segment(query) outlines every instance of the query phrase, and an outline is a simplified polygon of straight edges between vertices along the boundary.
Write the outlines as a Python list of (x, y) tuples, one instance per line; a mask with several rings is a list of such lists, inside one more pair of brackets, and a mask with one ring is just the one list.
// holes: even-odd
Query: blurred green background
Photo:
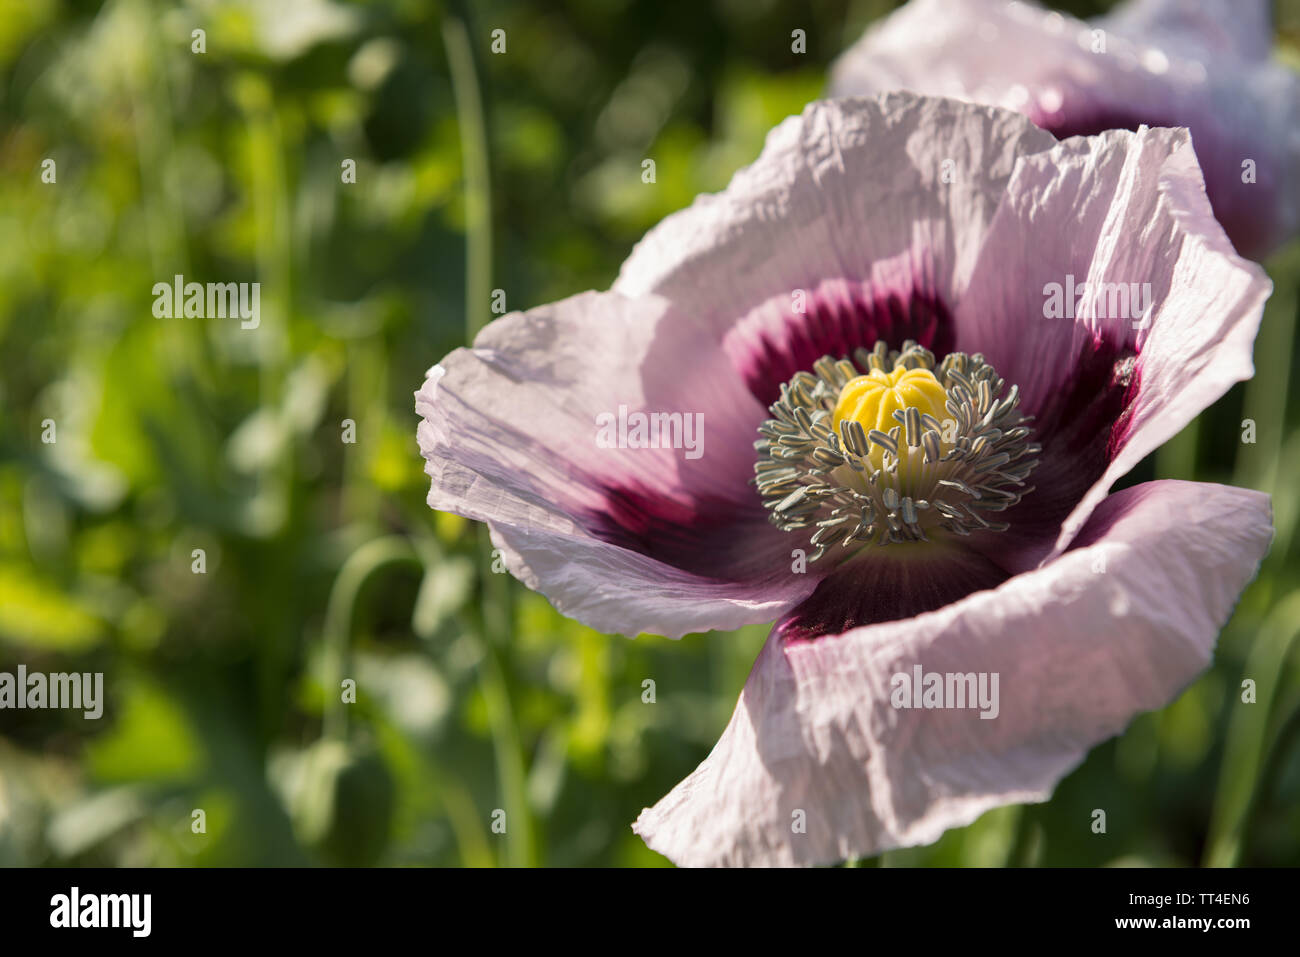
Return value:
[[(767, 628), (667, 640), (599, 635), (556, 614), (544, 599), (493, 570), (479, 527), (427, 509), (412, 396), (427, 369), (491, 316), (490, 290), (503, 289), (510, 311), (607, 285), (642, 232), (757, 157), (767, 130), (821, 92), (829, 63), (892, 3), (754, 0), (484, 2), (461, 6), (403, 0), (363, 3), (0, 0), (0, 671), (104, 671), (107, 704), (99, 722), (68, 711), (0, 711), (0, 864), (197, 865), (663, 865), (628, 826), (705, 757), (727, 720)], [(1123, 737), (1097, 748), (1047, 805), (996, 810), (931, 847), (887, 854), (866, 864), (1272, 864), (1300, 862), (1300, 559), (1292, 547), (1300, 466), (1300, 415), (1285, 399), (1295, 359), (1300, 243), (1267, 264), (1277, 286), (1260, 339), (1256, 382), (1236, 389), (1136, 474), (1236, 482), (1274, 492), (1279, 539), (1221, 639), (1215, 666), (1164, 712), (1140, 716)], [(232, 321), (154, 318), (152, 286), (179, 273), (195, 281), (260, 281), (261, 328), (249, 333)], [(1300, 62), (1300, 9), (1279, 9), (1279, 49)], [(1258, 703), (1240, 703), (1242, 676), (1258, 681)], [(1243, 445), (1240, 421), (1256, 418), (1259, 441)], [(356, 704), (338, 702), (342, 679), (357, 681)], [(1090, 832), (1096, 807), (1107, 809), (1108, 834)], [(791, 52), (793, 29), (806, 30), (807, 53)], [(640, 180), (645, 157), (656, 159), (657, 183)], [(505, 30), (506, 53), (491, 53), (492, 30)], [(342, 183), (343, 160), (355, 160), (355, 183)], [(644, 680), (656, 682), (656, 703), (642, 703)], [(56, 182), (42, 182), (43, 160), (55, 160)], [(1105, 4), (1074, 3), (1071, 12), (1090, 16)]]

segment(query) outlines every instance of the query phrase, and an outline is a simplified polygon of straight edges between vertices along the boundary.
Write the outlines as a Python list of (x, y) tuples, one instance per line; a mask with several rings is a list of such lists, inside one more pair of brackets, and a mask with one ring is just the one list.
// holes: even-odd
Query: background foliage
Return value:
[[(479, 2), (470, 10), (414, 0), (238, 2), (0, 0), (0, 669), (104, 671), (107, 703), (100, 722), (59, 710), (0, 712), (0, 864), (661, 865), (628, 825), (705, 757), (728, 718), (766, 629), (671, 640), (596, 635), (491, 568), (481, 529), (427, 509), (412, 397), (427, 368), (464, 340), (466, 324), (488, 321), (487, 289), (502, 288), (512, 310), (607, 286), (644, 230), (756, 157), (768, 129), (821, 93), (828, 63), (891, 3), (753, 0)], [(1297, 863), (1300, 859), (1300, 591), (1293, 541), (1300, 428), (1292, 395), (1300, 245), (1268, 264), (1277, 287), (1259, 340), (1257, 381), (1234, 391), (1129, 481), (1161, 475), (1234, 482), (1274, 492), (1279, 539), (1222, 638), (1214, 668), (1164, 711), (1139, 717), (1125, 735), (1096, 749), (1046, 806), (996, 810), (931, 847), (886, 854), (873, 864)], [(255, 335), (221, 320), (154, 319), (151, 286), (178, 273), (199, 281), (260, 281), (262, 321)], [(1279, 44), (1296, 62), (1300, 10), (1279, 8)], [(356, 705), (335, 703), (341, 675), (358, 680)], [(1238, 703), (1242, 676), (1258, 680), (1259, 703)], [(1242, 417), (1258, 420), (1259, 443), (1241, 444)], [(1107, 808), (1109, 834), (1090, 833), (1094, 807)], [(507, 30), (508, 53), (491, 55), (489, 32)], [(657, 160), (657, 184), (641, 183), (642, 158)], [(792, 29), (807, 30), (807, 54), (791, 53)], [(342, 159), (356, 159), (357, 183), (340, 183)], [(40, 182), (43, 159), (57, 160), (57, 184)], [(342, 419), (356, 421), (356, 445), (340, 442)], [(192, 574), (192, 549), (206, 550), (207, 574)], [(192, 29), (205, 29), (207, 53), (191, 53)], [(57, 443), (41, 443), (42, 420), (56, 420)], [(206, 811), (207, 833), (191, 833), (192, 809)], [(491, 832), (494, 809), (507, 811), (507, 834)], [(657, 682), (657, 704), (642, 704), (644, 679)], [(485, 159), (491, 190), (472, 189)]]

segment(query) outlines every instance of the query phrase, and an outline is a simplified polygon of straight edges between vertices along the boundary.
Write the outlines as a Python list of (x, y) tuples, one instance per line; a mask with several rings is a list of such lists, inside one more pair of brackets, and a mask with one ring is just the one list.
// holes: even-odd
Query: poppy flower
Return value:
[(1237, 256), (1211, 212), (1186, 130), (1146, 128), (1060, 142), (1013, 111), (906, 93), (816, 102), (772, 131), (761, 156), (720, 194), (704, 196), (652, 229), (630, 254), (613, 288), (500, 318), (433, 368), (415, 400), (432, 506), (487, 523), (508, 569), (565, 613), (600, 631), (671, 635), (776, 621), (724, 734), (706, 761), (634, 824), (649, 846), (680, 864), (817, 864), (925, 842), (999, 804), (1042, 800), (1093, 745), (1121, 731), (1136, 713), (1164, 706), (1209, 663), (1216, 637), (1272, 539), (1270, 501), (1261, 493), (1205, 483), (1157, 480), (1110, 493), (1111, 485), (1251, 370), (1251, 348), (1271, 284), (1258, 266)]
[(864, 95), (898, 88), (1018, 109), (1060, 139), (1117, 128), (1136, 130), (1139, 125), (1189, 127), (1214, 211), (1241, 254), (1260, 259), (1295, 233), (1300, 222), (1300, 76), (1270, 57), (1272, 34), (1267, 0), (1132, 0), (1105, 16), (1086, 22), (1018, 0), (913, 0), (874, 26), (832, 66), (831, 96)]

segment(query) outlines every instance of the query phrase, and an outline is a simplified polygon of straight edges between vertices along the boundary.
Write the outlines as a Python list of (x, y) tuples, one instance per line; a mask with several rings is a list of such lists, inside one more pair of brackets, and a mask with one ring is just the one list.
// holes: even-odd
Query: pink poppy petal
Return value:
[[(459, 349), (433, 369), (416, 398), (420, 445), (431, 481), (428, 505), (489, 523), (506, 567), (528, 585), (546, 594), (560, 611), (600, 631), (670, 635), (772, 620), (814, 588), (819, 569), (793, 574), (792, 550), (801, 545), (771, 525), (752, 486), (755, 431), (767, 414), (735, 375), (724, 353), (672, 304), (651, 295), (632, 300), (616, 293), (590, 293), (494, 321), (480, 334), (473, 349)], [(634, 413), (679, 415), (681, 424), (665, 419), (679, 447), (636, 447)]]
[(1266, 60), (1271, 54), (1273, 35), (1269, 0), (1131, 0), (1115, 7), (1110, 13), (1095, 20), (1094, 24), (1123, 36), (1139, 38), (1163, 46), (1172, 45), (1216, 57), (1236, 57), (1248, 60)]
[[(759, 160), (737, 173), (724, 193), (698, 197), (690, 207), (668, 217), (641, 240), (625, 263), (614, 289), (629, 295), (653, 293), (669, 297), (723, 342), (743, 376), (770, 362), (762, 353), (785, 350), (800, 361), (815, 351), (861, 335), (864, 325), (888, 335), (937, 335), (935, 315), (958, 300), (1011, 171), (1020, 156), (1052, 147), (1053, 139), (1014, 114), (892, 92), (875, 98), (817, 102), (772, 130)], [(801, 292), (814, 301), (799, 313)]]
[[(1092, 746), (1122, 731), (1137, 713), (1166, 706), (1208, 663), (1220, 628), (1268, 547), (1272, 533), (1269, 501), (1262, 493), (1208, 484), (1163, 480), (1114, 493), (1096, 510), (1074, 547), (1051, 564), (931, 613), (808, 641), (785, 642), (778, 628), (762, 650), (728, 727), (706, 761), (633, 825), (650, 847), (681, 865), (810, 865), (875, 854), (885, 849), (923, 844), (999, 805), (1044, 800)], [(918, 665), (924, 673), (986, 674), (998, 674), (997, 716), (986, 721), (978, 708), (933, 710), (894, 708), (895, 674), (913, 675)]]
[(1013, 543), (1020, 548), (1019, 569), (1063, 550), (1113, 483), (1239, 381), (1252, 376), (1251, 350), (1271, 284), (1259, 265), (1237, 257), (1211, 214), (1186, 130), (1155, 129), (1068, 140), (1047, 153), (1026, 157), (1014, 174), (957, 317), (958, 348), (982, 351), (1008, 382), (1016, 383), (1044, 446), (1032, 493), (1004, 516), (1015, 532), (1009, 540), (984, 542), (1003, 553)]
[(1261, 258), (1296, 231), (1300, 221), (1300, 75), (1267, 59), (1267, 11), (1258, 3), (1232, 3), (1235, 12), (1219, 20), (1196, 3), (1144, 2), (1120, 8), (1110, 17), (1088, 23), (1027, 3), (998, 0), (914, 0), (868, 31), (832, 68), (832, 94), (849, 96), (899, 88), (993, 104), (1021, 111), (1060, 138), (1117, 128), (1135, 130), (1139, 125), (1191, 127), (1215, 213), (1242, 254)]

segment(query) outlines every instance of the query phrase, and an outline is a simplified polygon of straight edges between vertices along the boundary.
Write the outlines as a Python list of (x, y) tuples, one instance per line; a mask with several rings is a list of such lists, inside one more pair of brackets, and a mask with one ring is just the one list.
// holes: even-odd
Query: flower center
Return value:
[(1030, 441), (1029, 420), (1018, 411), (1019, 393), (1014, 384), (1003, 396), (1004, 382), (980, 354), (950, 353), (937, 367), (933, 353), (908, 340), (901, 351), (890, 351), (883, 341), (872, 350), (858, 349), (852, 359), (825, 356), (782, 386), (780, 399), (769, 408), (773, 417), (760, 426), (755, 481), (774, 524), (788, 531), (813, 527), (814, 561), (834, 545), (847, 547), (929, 541), (938, 532), (966, 535), (979, 530), (1006, 530), (1007, 523), (990, 519), (986, 513), (1006, 510), (1031, 490), (1024, 481), (1036, 465), (1040, 447)]

